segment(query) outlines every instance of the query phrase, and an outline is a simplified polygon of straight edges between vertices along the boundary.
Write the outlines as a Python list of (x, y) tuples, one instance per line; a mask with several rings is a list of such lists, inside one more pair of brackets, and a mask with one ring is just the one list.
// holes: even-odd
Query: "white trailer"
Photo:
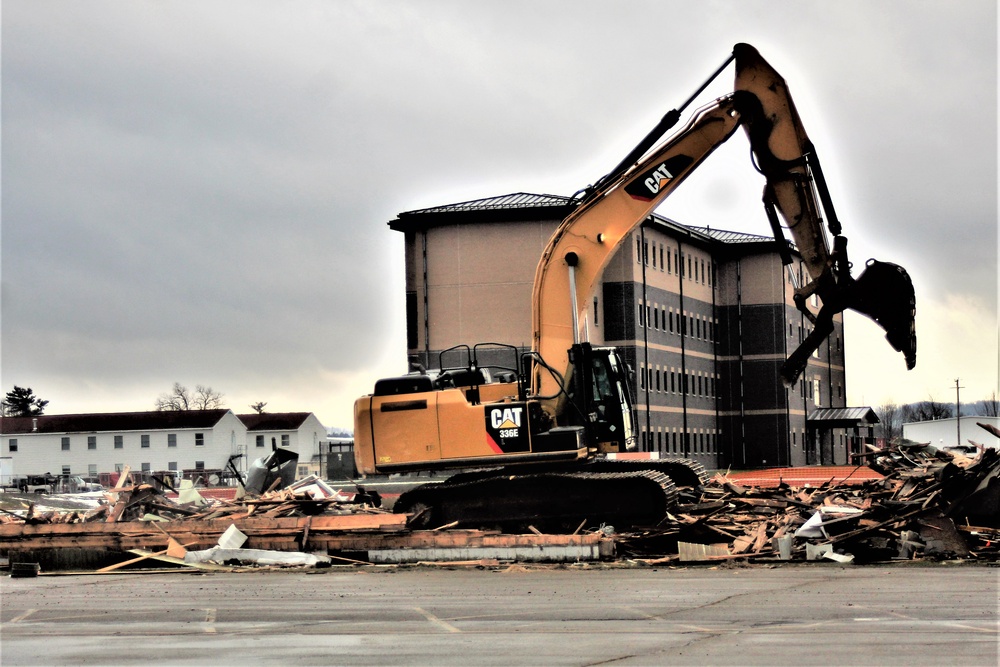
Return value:
[(13, 461), (12, 457), (7, 456), (3, 457), (0, 457), (0, 487), (4, 488), (14, 486), (13, 467)]

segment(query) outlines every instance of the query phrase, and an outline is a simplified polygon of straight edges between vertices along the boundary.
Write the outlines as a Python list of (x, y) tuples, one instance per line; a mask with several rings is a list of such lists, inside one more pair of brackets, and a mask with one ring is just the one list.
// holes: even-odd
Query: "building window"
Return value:
[(61, 437), (61, 447), (62, 451), (70, 451), (70, 437)]
[(97, 440), (96, 436), (88, 436), (87, 443), (88, 441), (88, 450), (96, 450), (97, 446)]
[(639, 236), (636, 236), (636, 251), (637, 263), (641, 263), (642, 259), (641, 240)]
[(642, 256), (643, 254), (643, 264), (648, 265), (649, 263), (649, 246), (648, 242), (644, 242), (643, 245)]
[(820, 376), (816, 376), (814, 383), (814, 401), (817, 407), (819, 407), (821, 402), (821, 380)]
[(205, 469), (204, 461), (195, 461), (195, 469), (201, 471)]
[(653, 316), (654, 322), (653, 329), (659, 329), (659, 309), (655, 307), (653, 309)]
[(284, 447), (288, 447), (290, 444), (290, 438), (289, 434), (283, 434), (281, 437), (281, 446)]
[(9, 452), (14, 452), (18, 451), (18, 442), (16, 438), (8, 439), (8, 448)]
[(667, 251), (666, 256), (667, 265), (666, 269), (668, 273), (672, 273), (671, 254), (672, 253), (668, 252)]
[(662, 244), (661, 244), (659, 248), (660, 256), (660, 271), (662, 272), (664, 269), (664, 248)]
[(261, 448), (265, 447), (265, 439), (263, 435), (257, 435), (255, 439), (256, 443), (256, 447)]
[(146, 473), (152, 472), (151, 471), (151, 464), (148, 462), (145, 462), (141, 463), (141, 472)]
[(657, 263), (656, 246), (654, 242), (653, 246), (652, 259), (652, 266), (654, 269), (657, 268)]
[(595, 327), (599, 326), (599, 314), (598, 306), (599, 306), (597, 297), (595, 297), (593, 302), (594, 314), (593, 312), (594, 325)]
[(177, 434), (167, 434), (167, 447), (177, 447)]
[(177, 471), (178, 469), (178, 464), (175, 460), (174, 462), (168, 462), (168, 470), (171, 471)]
[(97, 464), (89, 464), (88, 467), (88, 476), (92, 477), (96, 477), (98, 473), (97, 466)]
[(61, 469), (63, 475), (71, 475), (71, 466), (69, 465), (63, 465)]
[(140, 436), (141, 440), (141, 448), (150, 448), (150, 437), (147, 433)]
[(123, 449), (123, 435), (114, 435), (114, 449)]
[(638, 318), (640, 327), (645, 327), (645, 309), (642, 303), (638, 303)]
[(195, 446), (204, 446), (204, 434), (202, 433), (196, 433), (195, 436)]

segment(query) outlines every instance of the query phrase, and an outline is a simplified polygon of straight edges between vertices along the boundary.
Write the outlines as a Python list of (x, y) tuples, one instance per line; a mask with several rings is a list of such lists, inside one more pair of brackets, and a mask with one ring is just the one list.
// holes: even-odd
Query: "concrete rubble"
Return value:
[[(785, 469), (768, 484), (751, 474), (717, 474), (707, 485), (680, 489), (680, 501), (658, 525), (619, 533), (611, 526), (582, 527), (570, 535), (528, 534), (515, 536), (476, 527), (448, 526), (433, 530), (410, 530), (406, 516), (383, 509), (377, 494), (335, 489), (313, 476), (283, 487), (231, 500), (205, 498), (195, 489), (179, 489), (175, 497), (149, 484), (128, 485), (124, 474), (118, 486), (102, 494), (90, 494), (92, 506), (69, 510), (43, 507), (44, 496), (20, 509), (0, 510), (0, 557), (6, 557), (13, 577), (59, 570), (102, 572), (136, 571), (153, 565), (194, 571), (301, 568), (380, 563), (421, 563), (483, 565), (516, 562), (626, 562), (650, 565), (703, 562), (743, 562), (776, 563), (809, 560), (848, 564), (951, 560), (994, 562), (1000, 558), (1000, 452), (983, 447), (972, 457), (937, 450), (929, 445), (910, 443), (858, 454), (859, 466), (824, 480), (826, 468)], [(791, 485), (784, 478), (800, 480), (804, 470), (819, 482)]]

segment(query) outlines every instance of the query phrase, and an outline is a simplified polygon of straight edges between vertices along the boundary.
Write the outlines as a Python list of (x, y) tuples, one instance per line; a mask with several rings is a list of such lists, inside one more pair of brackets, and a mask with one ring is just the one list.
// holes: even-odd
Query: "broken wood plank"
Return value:
[[(145, 552), (138, 557), (95, 570), (100, 573), (110, 572), (132, 564), (160, 556), (169, 555), (170, 548), (154, 552)], [(177, 545), (183, 547), (192, 546), (198, 543), (193, 542), (186, 545)], [(132, 550), (129, 552), (133, 553), (138, 550)]]

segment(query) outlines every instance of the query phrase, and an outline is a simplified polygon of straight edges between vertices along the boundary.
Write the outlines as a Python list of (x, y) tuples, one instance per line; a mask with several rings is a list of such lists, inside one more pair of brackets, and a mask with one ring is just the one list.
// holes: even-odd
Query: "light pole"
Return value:
[(960, 414), (960, 392), (959, 379), (955, 378), (956, 400), (956, 417), (957, 439), (956, 445), (960, 447), (962, 443), (961, 441)]

